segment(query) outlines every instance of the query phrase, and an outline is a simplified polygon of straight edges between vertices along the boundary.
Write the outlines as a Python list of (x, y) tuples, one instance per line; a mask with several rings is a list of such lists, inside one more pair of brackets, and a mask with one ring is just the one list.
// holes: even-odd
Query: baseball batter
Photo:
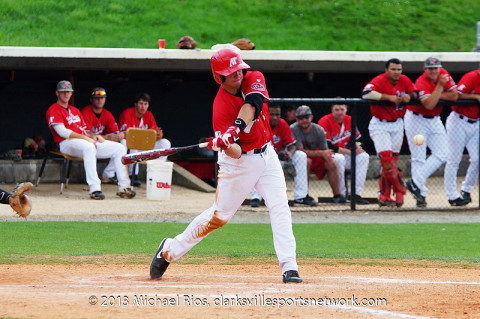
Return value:
[[(350, 147), (346, 145), (351, 141), (352, 132), (351, 131), (351, 116), (347, 115), (347, 106), (344, 104), (335, 104), (331, 106), (332, 113), (326, 115), (319, 119), (318, 123), (325, 131), (328, 146), (336, 153), (342, 156), (346, 159), (338, 164), (344, 164), (344, 167), (338, 167), (339, 170), (351, 169), (351, 154)], [(355, 189), (356, 201), (357, 204), (369, 204), (369, 201), (361, 197), (365, 182), (369, 163), (369, 156), (358, 143), (355, 143), (356, 149), (356, 185)], [(347, 190), (346, 189), (345, 184), (340, 181), (339, 182), (340, 193), (345, 195)], [(361, 135), (357, 128), (355, 135), (355, 139), (359, 139)]]
[[(380, 206), (393, 206), (402, 207), (404, 200), (404, 196), (406, 190), (401, 173), (397, 168), (398, 156), (403, 142), (404, 132), (404, 123), (403, 119), (406, 110), (404, 105), (417, 98), (417, 92), (411, 80), (406, 76), (402, 74), (402, 62), (398, 59), (394, 58), (387, 61), (385, 65), (385, 72), (372, 79), (363, 89), (362, 96), (363, 99), (390, 101), (396, 105), (371, 105), (370, 108), (372, 118), (369, 124), (369, 134), (372, 139), (382, 167), (381, 174), (379, 181), (379, 190), (378, 200)], [(392, 189), (395, 196), (395, 201), (391, 197)]]
[[(446, 121), (446, 128), (448, 140), (448, 155), (444, 175), (444, 182), (445, 190), (449, 203), (453, 206), (464, 206), (471, 202), (471, 198), (470, 194), (478, 179), (479, 171), (479, 105), (454, 105)], [(472, 99), (480, 102), (480, 71), (478, 69), (467, 73), (462, 77), (458, 84), (457, 90), (459, 95), (459, 99)], [(466, 175), (461, 187), (461, 198), (457, 191), (457, 173), (459, 166), (465, 148), (466, 146), (470, 159), (470, 163), (468, 167)]]
[[(134, 106), (126, 109), (122, 112), (119, 118), (120, 132), (126, 132), (128, 128), (154, 129), (157, 130), (157, 140), (153, 149), (170, 148), (171, 144), (169, 140), (163, 137), (163, 133), (162, 128), (158, 127), (152, 112), (148, 110), (150, 103), (150, 95), (146, 93), (140, 93), (136, 96)], [(129, 165), (129, 172), (132, 176), (133, 165)], [(135, 175), (138, 175), (139, 165), (136, 164)], [(159, 158), (161, 160), (167, 160), (167, 155)], [(126, 146), (126, 141), (121, 139), (121, 143)], [(134, 153), (139, 150), (130, 150), (130, 153)], [(134, 186), (140, 186), (139, 184)]]
[(180, 258), (210, 233), (226, 224), (233, 216), (253, 187), (257, 189), (269, 210), (272, 227), (274, 245), (283, 275), (283, 282), (301, 282), (296, 261), (296, 243), (292, 228), (291, 215), (286, 194), (286, 186), (282, 169), (277, 155), (271, 143), (272, 134), (270, 128), (267, 104), (269, 97), (263, 74), (257, 71), (245, 71), (249, 66), (242, 59), (239, 53), (230, 49), (221, 49), (211, 56), (211, 65), (214, 78), (220, 87), (213, 104), (213, 127), (216, 137), (209, 139), (209, 148), (219, 152), (218, 157), (219, 172), (216, 198), (212, 206), (195, 218), (185, 230), (174, 238), (165, 238), (161, 243), (151, 263), (150, 274), (152, 279), (161, 278), (169, 264)]
[[(429, 176), (433, 173), (447, 160), (448, 148), (447, 137), (445, 129), (440, 117), (442, 106), (437, 105), (439, 100), (456, 101), (458, 96), (455, 82), (448, 72), (442, 66), (439, 59), (432, 57), (428, 57), (424, 63), (424, 73), (416, 80), (415, 85), (419, 93), (420, 106), (416, 105), (408, 105), (405, 117), (405, 131), (411, 155), (411, 166), (412, 178), (406, 184), (407, 188), (417, 200), (417, 207), (425, 207), (427, 204), (425, 196), (428, 190), (425, 184)], [(421, 145), (415, 145), (413, 137), (418, 134), (422, 134), (425, 138), (425, 142)], [(426, 158), (427, 145), (431, 152), (431, 156)]]
[[(90, 132), (94, 134), (101, 135), (104, 139), (119, 142), (124, 138), (124, 133), (120, 132), (117, 124), (111, 112), (105, 109), (104, 107), (107, 95), (104, 88), (97, 87), (92, 90), (90, 100), (91, 104), (87, 105), (81, 110), (86, 126), (86, 133)], [(102, 183), (110, 183), (117, 184), (114, 179), (115, 169), (115, 165), (111, 159), (105, 168), (102, 174)]]
[[(279, 157), (282, 167), (284, 166), (286, 161), (291, 160), (295, 170), (294, 185), (294, 203), (299, 205), (316, 206), (317, 204), (313, 198), (308, 195), (307, 157), (305, 153), (296, 149), (295, 143), (296, 143), (290, 128), (286, 121), (280, 117), (281, 115), (281, 110), (280, 106), (273, 106), (269, 105), (270, 122), (270, 126), (272, 130), (272, 140), (273, 146)], [(261, 199), (260, 194), (254, 189), (250, 195), (251, 199), (250, 202), (253, 207), (258, 207)]]
[(125, 167), (121, 162), (121, 157), (126, 154), (126, 148), (119, 143), (104, 140), (101, 136), (91, 133), (85, 131), (86, 124), (80, 111), (76, 108), (68, 104), (73, 92), (72, 86), (69, 81), (60, 81), (57, 85), (56, 96), (57, 94), (57, 102), (51, 105), (46, 113), (46, 119), (51, 132), (54, 138), (54, 142), (59, 144), (60, 151), (71, 156), (79, 157), (83, 159), (87, 182), (89, 186), (90, 198), (100, 200), (106, 198), (101, 191), (101, 183), (97, 173), (97, 158), (112, 158), (115, 164), (115, 169), (118, 179), (118, 185), (119, 189), (116, 195), (126, 198), (134, 198), (135, 192), (131, 189), (130, 182)]

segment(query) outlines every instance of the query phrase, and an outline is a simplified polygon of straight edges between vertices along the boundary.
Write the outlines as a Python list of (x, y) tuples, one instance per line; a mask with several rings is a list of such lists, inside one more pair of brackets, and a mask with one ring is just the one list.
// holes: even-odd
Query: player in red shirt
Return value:
[[(417, 200), (417, 207), (425, 207), (427, 204), (425, 197), (427, 192), (426, 182), (429, 176), (433, 173), (447, 160), (448, 146), (445, 128), (440, 117), (442, 106), (437, 105), (440, 99), (452, 101), (456, 101), (458, 97), (455, 82), (448, 72), (442, 66), (439, 59), (432, 57), (428, 57), (424, 63), (424, 73), (416, 80), (415, 85), (419, 93), (419, 99), (422, 105), (408, 105), (405, 117), (405, 131), (411, 155), (411, 166), (412, 178), (406, 182), (407, 188)], [(425, 141), (422, 145), (415, 145), (413, 137), (418, 134), (424, 135)], [(431, 155), (427, 158), (427, 146), (431, 151)]]
[(105, 197), (101, 191), (101, 183), (98, 177), (96, 166), (97, 162), (97, 158), (112, 158), (115, 165), (115, 171), (117, 175), (119, 190), (116, 195), (126, 198), (134, 198), (135, 192), (131, 188), (129, 179), (124, 166), (121, 162), (121, 157), (126, 154), (126, 148), (121, 144), (110, 141), (106, 141), (99, 135), (94, 134), (85, 130), (86, 126), (81, 112), (76, 108), (68, 104), (73, 92), (71, 83), (67, 81), (60, 81), (57, 85), (56, 96), (57, 94), (57, 102), (51, 105), (46, 113), (47, 122), (54, 138), (54, 142), (59, 144), (60, 152), (76, 157), (80, 157), (83, 159), (87, 182), (89, 186), (90, 197), (93, 199), (104, 199)]
[(210, 233), (228, 222), (233, 216), (253, 187), (259, 191), (269, 209), (273, 235), (274, 245), (283, 275), (283, 282), (301, 282), (296, 261), (296, 242), (292, 231), (291, 214), (286, 194), (286, 185), (282, 169), (277, 155), (271, 143), (272, 135), (269, 123), (269, 115), (267, 105), (269, 97), (263, 74), (257, 71), (246, 71), (249, 67), (242, 59), (239, 52), (229, 49), (221, 49), (211, 56), (211, 65), (215, 81), (221, 85), (213, 104), (213, 126), (216, 138), (209, 138), (209, 148), (219, 152), (218, 157), (219, 170), (217, 190), (214, 204), (193, 220), (183, 233), (173, 238), (165, 238), (161, 243), (151, 263), (150, 274), (152, 279), (160, 278), (170, 263), (180, 258)]
[[(281, 110), (280, 106), (273, 105), (269, 105), (270, 125), (272, 132), (272, 140), (273, 146), (278, 155), (282, 166), (285, 170), (285, 163), (290, 160), (295, 170), (294, 185), (294, 203), (299, 205), (316, 206), (317, 204), (313, 198), (308, 195), (307, 155), (304, 152), (296, 149), (296, 141), (289, 126), (285, 120), (281, 118)], [(254, 188), (250, 195), (250, 203), (252, 207), (257, 207), (260, 205), (261, 197)]]
[[(445, 190), (449, 203), (453, 206), (464, 206), (471, 202), (471, 192), (477, 182), (479, 173), (479, 107), (477, 103), (473, 105), (454, 105), (446, 121), (446, 130), (448, 138), (448, 155), (444, 173), (444, 182)], [(472, 99), (480, 102), (480, 70), (478, 69), (467, 73), (462, 77), (457, 86), (458, 96), (459, 99)], [(460, 162), (466, 146), (470, 159), (466, 175), (461, 187), (461, 198), (457, 191), (457, 174)]]
[[(417, 98), (417, 92), (411, 80), (406, 76), (402, 74), (402, 62), (398, 59), (394, 58), (387, 61), (385, 65), (385, 72), (372, 79), (364, 88), (362, 94), (362, 98), (366, 99), (375, 100), (390, 101), (396, 105), (371, 105), (370, 108), (372, 118), (369, 124), (369, 132), (372, 139), (382, 167), (379, 183), (380, 190), (378, 196), (379, 206), (391, 206), (395, 205), (399, 207), (403, 205), (406, 189), (400, 172), (397, 167), (398, 157), (403, 142), (404, 132), (404, 125), (403, 118), (405, 113), (405, 109), (404, 105)], [(390, 197), (392, 189), (395, 194), (395, 201)]]
[[(341, 154), (345, 157), (345, 161), (338, 162), (345, 165), (343, 167), (338, 167), (339, 170), (351, 169), (351, 155), (350, 147), (346, 145), (351, 141), (351, 116), (347, 115), (347, 105), (343, 104), (334, 104), (331, 108), (331, 113), (326, 115), (319, 119), (318, 124), (320, 126), (324, 129), (326, 136), (328, 147), (334, 150), (335, 153)], [(369, 201), (361, 197), (365, 182), (369, 163), (369, 156), (358, 143), (355, 143), (356, 147), (356, 180), (355, 199), (357, 204), (369, 204)], [(347, 189), (346, 191), (344, 182), (339, 180), (340, 193), (345, 197)], [(355, 138), (357, 139), (361, 137), (360, 131), (356, 130)]]
[[(119, 119), (120, 131), (122, 132), (126, 132), (128, 128), (156, 129), (157, 133), (157, 140), (153, 149), (171, 148), (171, 144), (169, 140), (164, 137), (163, 130), (159, 127), (158, 127), (152, 112), (148, 110), (151, 98), (149, 94), (145, 93), (140, 93), (136, 95), (134, 106), (126, 109), (122, 112)], [(140, 186), (140, 183), (136, 177), (134, 180), (134, 186)], [(133, 165), (129, 165), (129, 172), (132, 176)], [(139, 165), (136, 165), (135, 175), (138, 175)], [(167, 160), (167, 155), (159, 158), (161, 160)], [(126, 145), (126, 141), (122, 139), (121, 143)], [(137, 150), (128, 150), (132, 153), (139, 151)]]
[[(90, 100), (90, 104), (84, 107), (81, 111), (86, 124), (86, 131), (94, 134), (101, 135), (106, 140), (118, 142), (125, 138), (124, 133), (120, 132), (117, 124), (111, 112), (105, 109), (104, 107), (107, 95), (104, 88), (97, 87), (92, 90)], [(112, 184), (116, 184), (116, 179), (114, 178), (115, 168), (113, 161), (109, 161), (102, 174), (102, 183)]]

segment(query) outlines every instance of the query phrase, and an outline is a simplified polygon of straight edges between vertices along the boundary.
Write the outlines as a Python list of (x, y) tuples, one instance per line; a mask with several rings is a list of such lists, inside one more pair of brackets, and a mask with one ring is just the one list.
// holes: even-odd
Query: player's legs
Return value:
[(111, 162), (113, 160), (115, 172), (117, 176), (119, 189), (130, 187), (130, 180), (125, 169), (125, 165), (121, 163), (121, 157), (126, 154), (126, 147), (119, 143), (107, 140), (102, 143), (97, 143), (97, 158), (111, 158)]
[(450, 200), (454, 200), (460, 197), (460, 196), (457, 190), (457, 174), (460, 162), (461, 162), (463, 151), (467, 142), (467, 137), (464, 126), (469, 124), (460, 119), (452, 112), (447, 118), (446, 123), (448, 150), (447, 160), (444, 173), (444, 184), (446, 196)]
[(192, 221), (183, 232), (172, 239), (168, 239), (164, 244), (163, 255), (166, 261), (171, 262), (178, 260), (180, 258), (210, 233), (226, 224), (236, 212), (250, 191), (255, 185), (265, 166), (265, 163), (261, 155), (256, 154), (250, 155), (244, 155), (239, 159), (233, 159), (220, 152), (218, 163), (220, 167), (218, 177), (217, 192), (215, 201), (212, 207), (205, 210)]
[(115, 165), (113, 160), (111, 158), (107, 165), (104, 169), (102, 173), (102, 177), (113, 178), (115, 174)]
[(294, 153), (292, 157), (292, 162), (294, 166), (296, 174), (294, 178), (294, 200), (305, 198), (308, 194), (308, 186), (307, 163), (307, 156), (305, 152), (297, 150)]
[(71, 156), (80, 157), (83, 159), (84, 167), (86, 174), (86, 179), (89, 186), (89, 192), (92, 193), (96, 191), (101, 191), (101, 182), (98, 176), (96, 167), (97, 161), (96, 152), (97, 150), (94, 144), (82, 139), (68, 139), (63, 141), (59, 144), (61, 152), (67, 154)]
[[(337, 171), (338, 177), (338, 184), (339, 192), (342, 196), (346, 196), (346, 189), (344, 181), (345, 175), (345, 161), (346, 163), (345, 157), (343, 154), (335, 153), (334, 156), (334, 160)], [(328, 175), (328, 170), (327, 173)]]
[[(167, 139), (163, 138), (157, 141), (156, 141), (154, 149), (164, 149), (171, 148), (171, 142)], [(166, 160), (168, 156), (163, 156), (161, 157), (157, 158), (164, 161), (166, 161)], [(135, 173), (138, 174), (138, 171)]]
[[(427, 191), (425, 185), (426, 179), (423, 175), (423, 170), (426, 160), (426, 151), (428, 139), (429, 139), (428, 134), (429, 133), (428, 126), (429, 126), (427, 121), (431, 121), (434, 119), (426, 119), (420, 116), (414, 115), (411, 111), (407, 110), (404, 118), (405, 126), (405, 133), (411, 155), (411, 171), (412, 179), (415, 184), (420, 190), (422, 196), (425, 196)], [(414, 141), (414, 135), (421, 134), (425, 136), (426, 142), (421, 145), (415, 145)]]
[(257, 190), (254, 188), (253, 187), (249, 194), (250, 200), (252, 200), (256, 199), (261, 201), (261, 197)]
[[(355, 194), (361, 196), (364, 186), (367, 174), (369, 162), (369, 156), (367, 152), (363, 152), (356, 155), (356, 171), (355, 176), (356, 174), (355, 185)], [(351, 169), (351, 155), (345, 155), (345, 169)]]
[(291, 212), (288, 204), (288, 200), (286, 194), (286, 184), (281, 166), (273, 147), (269, 145), (263, 159), (265, 162), (265, 168), (260, 177), (255, 187), (265, 200), (265, 203), (269, 210), (275, 250), (279, 261), (279, 264), (282, 269), (282, 273), (289, 270), (298, 270), (298, 266), (296, 260), (296, 243), (292, 228)]
[(469, 155), (469, 159), (470, 163), (467, 171), (465, 179), (462, 184), (462, 191), (470, 193), (476, 184), (479, 174), (479, 123), (478, 121), (475, 123), (468, 123), (470, 126), (468, 132), (469, 137), (466, 146)]

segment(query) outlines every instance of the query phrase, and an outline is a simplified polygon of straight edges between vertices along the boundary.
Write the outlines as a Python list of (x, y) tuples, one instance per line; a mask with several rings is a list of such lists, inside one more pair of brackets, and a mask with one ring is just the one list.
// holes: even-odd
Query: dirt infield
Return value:
[(0, 317), (42, 318), (140, 318), (157, 316), (163, 318), (378, 318), (480, 318), (480, 269), (454, 269), (437, 267), (377, 266), (305, 264), (299, 266), (305, 283), (285, 285), (281, 282), (278, 265), (193, 265), (173, 264), (161, 280), (153, 281), (148, 278), (148, 264), (136, 265), (84, 265), (0, 265)]

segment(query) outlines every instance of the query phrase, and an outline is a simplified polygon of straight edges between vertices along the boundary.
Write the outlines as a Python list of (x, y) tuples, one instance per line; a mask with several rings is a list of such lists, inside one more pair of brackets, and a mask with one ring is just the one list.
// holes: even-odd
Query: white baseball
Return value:
[(423, 144), (425, 139), (423, 135), (419, 134), (417, 135), (415, 135), (413, 139), (416, 146), (417, 144), (418, 146)]

